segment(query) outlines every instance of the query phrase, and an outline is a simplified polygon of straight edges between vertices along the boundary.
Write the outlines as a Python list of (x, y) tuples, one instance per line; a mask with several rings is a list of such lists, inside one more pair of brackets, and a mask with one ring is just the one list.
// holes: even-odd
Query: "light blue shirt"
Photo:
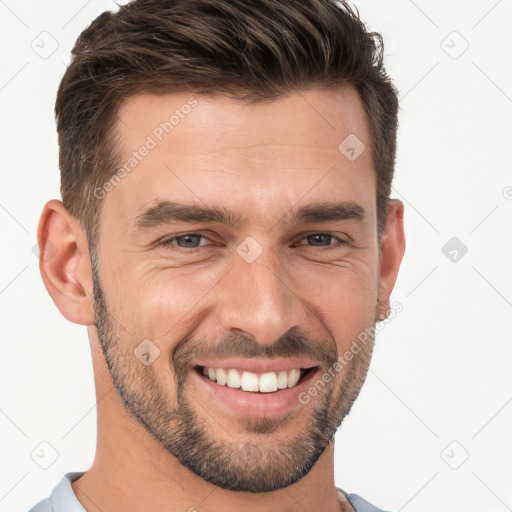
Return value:
[[(38, 502), (35, 506), (31, 508), (29, 512), (86, 512), (84, 508), (78, 500), (70, 483), (82, 476), (86, 472), (69, 472), (64, 476), (52, 491), (50, 497)], [(357, 512), (386, 512), (371, 504), (356, 494), (347, 494), (344, 490), (337, 488), (346, 497)]]

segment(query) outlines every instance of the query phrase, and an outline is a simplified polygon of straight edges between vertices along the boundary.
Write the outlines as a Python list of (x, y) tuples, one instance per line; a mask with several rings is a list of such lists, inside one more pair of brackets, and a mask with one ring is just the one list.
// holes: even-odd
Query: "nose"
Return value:
[(235, 261), (232, 269), (225, 278), (220, 292), (218, 308), (219, 314), (219, 320), (224, 329), (229, 330), (236, 334), (241, 334), (252, 337), (261, 344), (270, 345), (292, 328), (303, 324), (307, 317), (307, 308), (300, 298), (296, 295), (296, 287), (299, 277), (291, 275), (273, 251), (265, 250), (256, 260), (249, 263), (240, 258), (235, 253)]

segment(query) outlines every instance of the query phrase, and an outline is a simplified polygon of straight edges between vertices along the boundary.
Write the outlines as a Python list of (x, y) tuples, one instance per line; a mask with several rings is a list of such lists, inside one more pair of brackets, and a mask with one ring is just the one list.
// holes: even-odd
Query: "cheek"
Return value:
[[(204, 321), (206, 315), (218, 306), (219, 289), (225, 290), (226, 284), (233, 276), (228, 275), (230, 266), (214, 263), (210, 265), (198, 265), (187, 268), (156, 268), (150, 265), (142, 266), (129, 277), (120, 275), (111, 276), (118, 284), (116, 291), (119, 316), (136, 336), (141, 339), (149, 338), (155, 341), (162, 350), (171, 351), (178, 342)], [(375, 262), (354, 258), (338, 265), (320, 265), (290, 262), (287, 275), (281, 277), (293, 291), (297, 301), (301, 300), (313, 315), (312, 324), (320, 322), (319, 329), (331, 331), (337, 340), (347, 340), (369, 325), (374, 318), (377, 293), (376, 273), (373, 269)], [(236, 293), (236, 286), (228, 293)]]
[(376, 272), (370, 270), (371, 266), (361, 264), (358, 269), (353, 264), (352, 267), (332, 269), (328, 272), (320, 271), (303, 274), (301, 281), (301, 290), (297, 295), (303, 299), (313, 315), (320, 321), (322, 328), (334, 336), (340, 352), (352, 343), (366, 328), (374, 325), (377, 302), (377, 283)]
[(208, 268), (184, 270), (166, 269), (155, 272), (139, 280), (137, 295), (133, 302), (139, 306), (133, 312), (133, 316), (141, 327), (166, 344), (173, 340), (179, 340), (188, 333), (204, 314), (206, 306), (212, 301), (207, 298), (213, 294), (216, 285), (222, 277), (222, 272), (212, 266)]

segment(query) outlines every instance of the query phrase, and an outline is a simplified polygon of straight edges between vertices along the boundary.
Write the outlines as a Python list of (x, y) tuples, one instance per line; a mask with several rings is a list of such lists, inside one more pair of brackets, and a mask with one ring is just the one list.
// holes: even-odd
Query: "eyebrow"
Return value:
[[(250, 217), (228, 210), (224, 207), (217, 207), (213, 206), (205, 207), (193, 204), (185, 204), (164, 200), (147, 209), (134, 218), (134, 227), (139, 230), (145, 230), (174, 222), (197, 223), (220, 223), (232, 227), (243, 227), (248, 224)], [(361, 205), (353, 201), (343, 201), (339, 202), (323, 202), (310, 204), (302, 207), (292, 215), (291, 221), (299, 224), (308, 223), (352, 220), (361, 222), (366, 219), (366, 211)], [(285, 215), (279, 220), (286, 222), (289, 215)]]

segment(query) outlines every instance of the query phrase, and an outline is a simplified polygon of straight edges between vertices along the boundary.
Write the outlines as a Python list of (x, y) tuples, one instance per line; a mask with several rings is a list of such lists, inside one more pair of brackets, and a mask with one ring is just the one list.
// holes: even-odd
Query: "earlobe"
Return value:
[(39, 247), (39, 266), (42, 278), (46, 288), (60, 312), (71, 322), (82, 325), (94, 325), (92, 275), (87, 238), (78, 220), (67, 211), (60, 200), (50, 200), (44, 207), (40, 217), (37, 234)]
[(382, 238), (382, 243), (379, 261), (378, 305), (377, 318), (378, 321), (386, 319), (390, 313), (390, 296), (395, 284), (400, 265), (404, 254), (406, 245), (403, 225), (404, 205), (400, 200), (395, 199), (391, 199), (388, 208), (388, 214), (385, 229)]

